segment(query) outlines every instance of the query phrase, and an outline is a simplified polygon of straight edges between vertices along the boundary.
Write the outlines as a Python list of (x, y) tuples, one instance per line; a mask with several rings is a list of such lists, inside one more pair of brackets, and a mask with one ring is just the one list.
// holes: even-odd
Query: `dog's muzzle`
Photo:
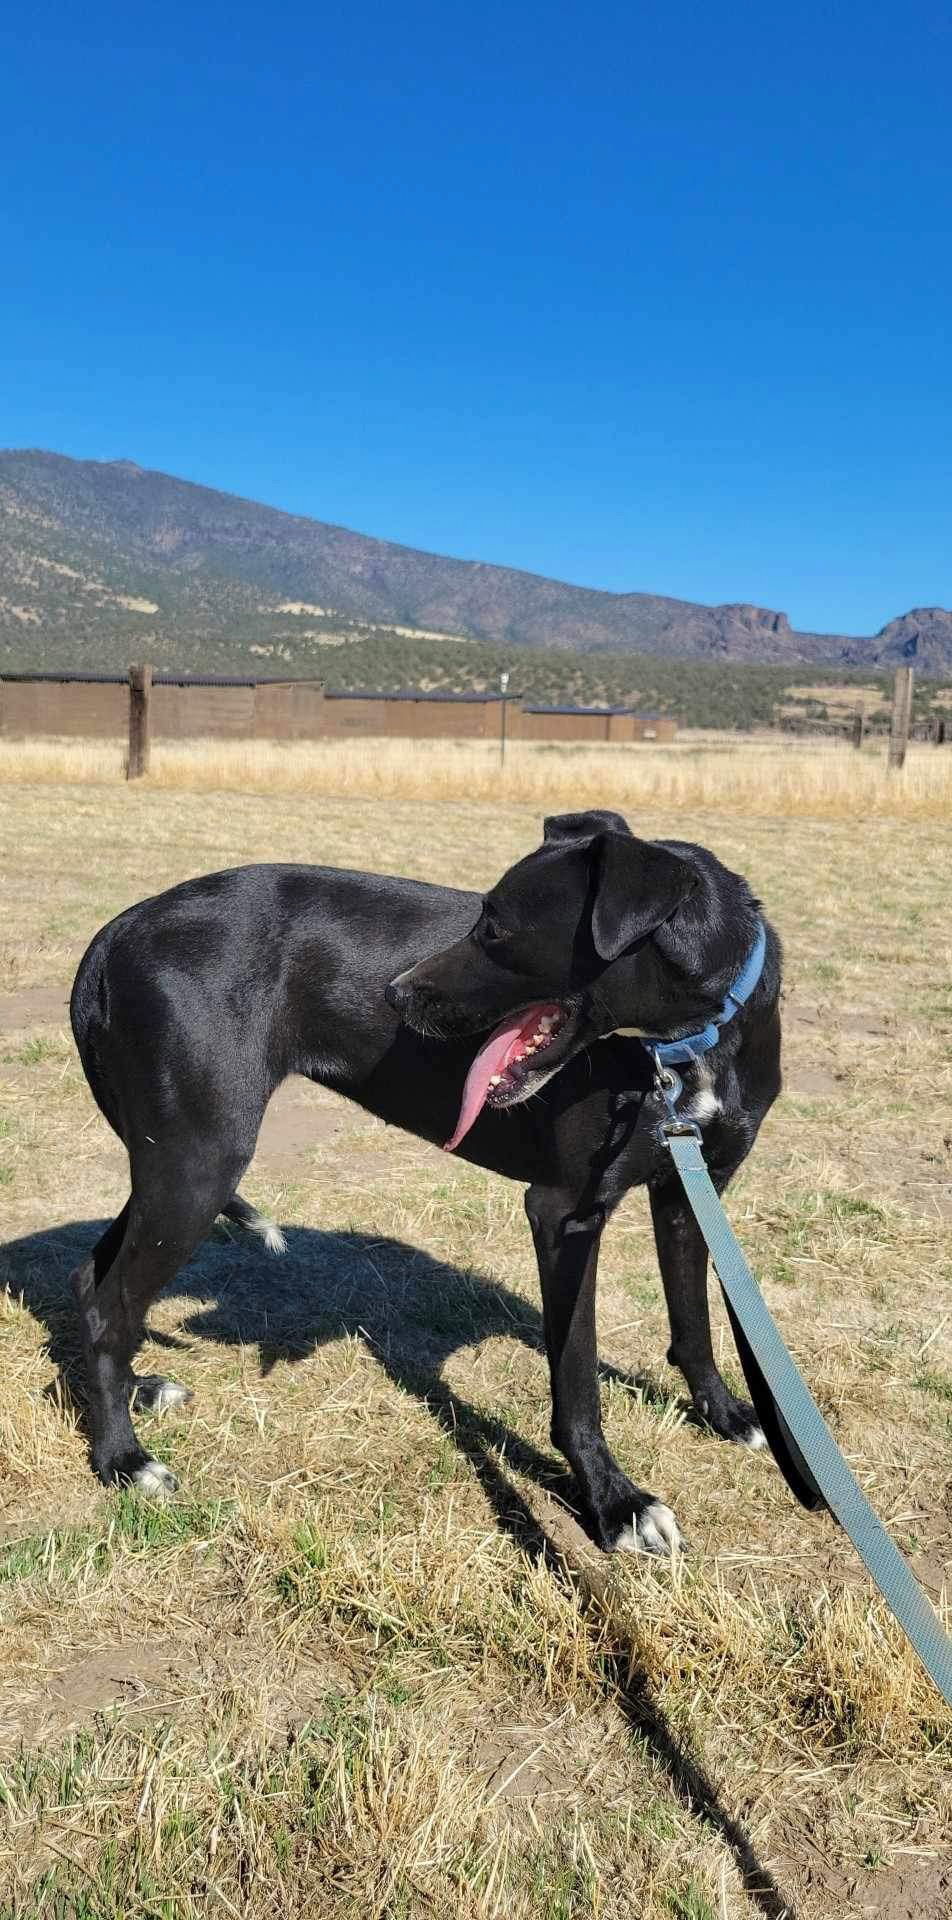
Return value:
[(412, 977), (414, 968), (406, 970), (394, 977), (386, 987), (384, 996), (389, 1006), (401, 1016), (405, 1014), (412, 1003), (413, 995)]

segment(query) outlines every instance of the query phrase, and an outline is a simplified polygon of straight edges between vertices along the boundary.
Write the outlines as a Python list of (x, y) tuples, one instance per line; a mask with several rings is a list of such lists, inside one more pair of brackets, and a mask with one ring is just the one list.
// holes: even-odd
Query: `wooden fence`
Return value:
[(129, 778), (147, 770), (151, 742), (196, 739), (254, 739), (284, 741), (363, 737), (508, 739), (590, 741), (672, 740), (678, 725), (670, 716), (647, 714), (631, 708), (544, 707), (498, 694), (442, 694), (417, 690), (402, 693), (326, 692), (319, 681), (262, 681), (231, 679), (192, 679), (154, 674), (149, 666), (130, 667), (128, 679), (103, 675), (12, 674), (0, 682), (0, 738), (63, 737), (129, 739)]
[[(147, 771), (152, 740), (255, 739), (282, 742), (344, 738), (463, 738), (499, 741), (604, 742), (671, 741), (678, 727), (671, 715), (658, 715), (623, 706), (590, 708), (535, 704), (499, 693), (375, 692), (329, 692), (316, 680), (284, 681), (156, 675), (148, 665), (130, 668), (128, 677), (90, 674), (11, 674), (0, 681), (0, 737), (129, 738), (128, 772), (131, 779)], [(888, 759), (890, 767), (902, 767), (910, 737), (929, 738), (941, 746), (949, 731), (941, 719), (916, 728), (912, 726), (913, 667), (897, 668)], [(781, 730), (819, 732), (846, 739), (859, 748), (871, 730), (859, 710), (846, 720), (821, 723), (780, 721)]]

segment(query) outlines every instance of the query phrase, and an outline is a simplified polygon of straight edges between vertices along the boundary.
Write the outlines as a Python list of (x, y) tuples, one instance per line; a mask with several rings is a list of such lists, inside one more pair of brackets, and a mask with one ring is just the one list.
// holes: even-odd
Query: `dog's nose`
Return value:
[(388, 1004), (399, 1013), (405, 1012), (412, 998), (411, 976), (413, 972), (412, 967), (394, 977), (385, 989), (385, 997)]

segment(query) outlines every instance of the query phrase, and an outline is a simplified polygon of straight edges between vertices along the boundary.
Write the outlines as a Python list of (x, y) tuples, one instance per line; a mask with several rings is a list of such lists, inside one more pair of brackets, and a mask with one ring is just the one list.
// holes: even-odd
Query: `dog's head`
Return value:
[(450, 1038), (492, 1030), (470, 1068), (457, 1127), (449, 1146), (457, 1146), (485, 1104), (500, 1108), (527, 1098), (584, 1046), (622, 1024), (654, 1032), (665, 1015), (664, 983), (646, 951), (656, 930), (668, 922), (698, 884), (698, 870), (680, 855), (633, 836), (621, 816), (604, 810), (547, 818), (542, 846), (511, 868), (485, 898), (478, 919), (468, 936), (396, 977), (387, 990), (388, 1001), (418, 1031)]

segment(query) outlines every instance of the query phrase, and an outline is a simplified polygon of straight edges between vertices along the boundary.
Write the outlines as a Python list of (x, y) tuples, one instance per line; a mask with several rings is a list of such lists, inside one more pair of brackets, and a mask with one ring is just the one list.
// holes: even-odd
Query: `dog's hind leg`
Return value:
[[(119, 1215), (106, 1230), (84, 1263), (71, 1277), (71, 1284), (80, 1302), (99, 1286), (115, 1260), (124, 1238), (130, 1205), (128, 1201)], [(161, 1376), (136, 1376), (130, 1368), (127, 1374), (126, 1391), (131, 1405), (141, 1412), (161, 1412), (187, 1403), (193, 1397), (189, 1389)]]
[[(707, 1287), (708, 1248), (677, 1178), (650, 1189), (650, 1201), (657, 1251), (669, 1315), (671, 1338), (668, 1360), (683, 1372), (697, 1414), (721, 1437), (757, 1450), (767, 1443), (752, 1405), (733, 1396), (718, 1370), (713, 1351)], [(727, 1180), (717, 1178), (719, 1190)]]
[[(146, 1166), (133, 1162), (133, 1192), (125, 1210), (74, 1277), (87, 1363), (92, 1466), (103, 1482), (133, 1484), (146, 1494), (162, 1497), (175, 1491), (176, 1477), (139, 1445), (130, 1416), (130, 1401), (161, 1408), (167, 1382), (136, 1380), (130, 1368), (151, 1302), (183, 1265), (234, 1193), (251, 1153), (223, 1152), (211, 1155), (204, 1142), (181, 1140), (166, 1154), (152, 1153)], [(177, 1400), (184, 1390), (173, 1389)]]
[[(129, 1371), (129, 1395), (131, 1412), (160, 1415), (189, 1404), (194, 1398), (192, 1390), (175, 1381), (160, 1375), (137, 1375)], [(269, 1254), (280, 1255), (287, 1251), (287, 1242), (281, 1229), (239, 1194), (235, 1194), (220, 1211), (222, 1216), (229, 1219), (260, 1240)]]
[(681, 1546), (681, 1539), (675, 1516), (665, 1504), (632, 1483), (614, 1459), (603, 1436), (597, 1372), (595, 1325), (596, 1268), (603, 1216), (580, 1217), (570, 1196), (549, 1188), (532, 1187), (526, 1195), (526, 1208), (536, 1249), (542, 1290), (545, 1337), (552, 1385), (552, 1440), (567, 1457), (578, 1482), (596, 1541), (604, 1550), (630, 1550), (663, 1555)]
[[(192, 1390), (173, 1380), (159, 1375), (137, 1375), (130, 1371), (129, 1380), (130, 1410), (146, 1415), (160, 1415), (189, 1404), (194, 1398)], [(221, 1210), (221, 1214), (261, 1241), (269, 1254), (279, 1255), (287, 1251), (287, 1242), (281, 1229), (239, 1194), (235, 1194)]]

